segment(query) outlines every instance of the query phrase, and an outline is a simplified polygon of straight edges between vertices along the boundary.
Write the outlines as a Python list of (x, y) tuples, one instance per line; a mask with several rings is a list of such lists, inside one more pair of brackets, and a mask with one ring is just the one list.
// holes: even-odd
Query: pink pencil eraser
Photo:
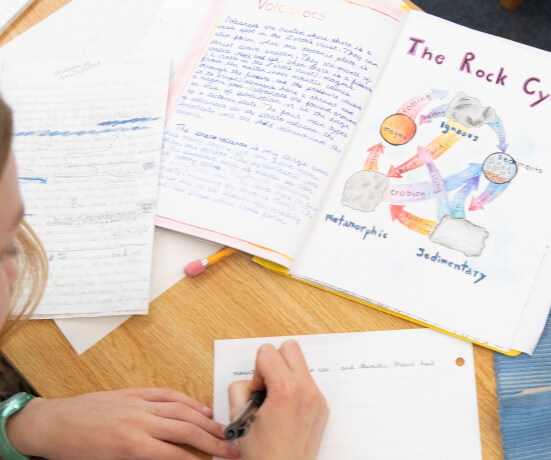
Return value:
[(194, 277), (199, 275), (205, 271), (205, 268), (202, 263), (200, 259), (190, 263), (184, 268), (184, 272), (186, 276), (190, 277)]

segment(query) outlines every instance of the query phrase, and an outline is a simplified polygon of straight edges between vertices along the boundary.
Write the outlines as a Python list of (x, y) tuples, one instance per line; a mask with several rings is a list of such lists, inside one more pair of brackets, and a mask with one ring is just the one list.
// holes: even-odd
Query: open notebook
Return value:
[[(189, 81), (175, 81), (183, 87), (165, 132), (159, 184), (158, 225), (235, 247), (287, 268), (291, 276), (504, 352), (532, 351), (543, 327), (550, 301), (549, 290), (539, 282), (550, 238), (551, 219), (536, 203), (550, 192), (549, 140), (546, 133), (551, 98), (543, 83), (549, 80), (551, 54), (457, 25), (427, 14), (396, 7), (393, 2), (300, 0), (293, 4), (230, 0), (221, 14)], [(529, 338), (524, 345), (517, 339), (526, 321)]]
[[(373, 459), (476, 460), (482, 458), (480, 440), (472, 344), (428, 329), (405, 330), (226, 340), (215, 341), (214, 388), (214, 418), (221, 423), (229, 423), (227, 388), (232, 381), (252, 378), (256, 353), (261, 344), (271, 343), (276, 347), (287, 339), (294, 338), (300, 344), (313, 377), (326, 398), (330, 409), (330, 414), (318, 460), (350, 459)], [(255, 432), (253, 422), (250, 433)]]

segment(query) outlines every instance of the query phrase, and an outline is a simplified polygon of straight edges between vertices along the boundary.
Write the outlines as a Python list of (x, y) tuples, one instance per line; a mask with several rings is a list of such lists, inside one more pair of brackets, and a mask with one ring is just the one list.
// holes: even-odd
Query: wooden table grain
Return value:
[[(171, 387), (189, 394), (208, 406), (212, 406), (213, 382), (213, 340), (218, 339), (402, 329), (420, 327), (412, 323), (269, 271), (257, 265), (244, 255), (237, 254), (210, 268), (198, 278), (184, 279), (151, 303), (149, 316), (134, 316), (97, 344), (80, 356), (76, 354), (54, 323), (49, 320), (31, 321), (7, 342), (3, 349), (5, 355), (43, 396), (49, 398), (67, 397), (87, 392), (133, 387)], [(492, 351), (475, 345), (474, 351), (483, 459), (488, 460), (503, 460), (500, 434)], [(0, 38), (0, 47), (69, 1), (65, 0), (37, 0)]]

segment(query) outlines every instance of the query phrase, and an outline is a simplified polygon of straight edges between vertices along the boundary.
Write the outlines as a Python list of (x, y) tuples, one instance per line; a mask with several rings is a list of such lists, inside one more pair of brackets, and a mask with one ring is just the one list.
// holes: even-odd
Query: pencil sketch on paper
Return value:
[(355, 173), (347, 180), (343, 194), (342, 200), (342, 204), (357, 210), (368, 212), (375, 210), (382, 200), (384, 192), (388, 186), (389, 180), (387, 176), (375, 171), (368, 171), (364, 170)]

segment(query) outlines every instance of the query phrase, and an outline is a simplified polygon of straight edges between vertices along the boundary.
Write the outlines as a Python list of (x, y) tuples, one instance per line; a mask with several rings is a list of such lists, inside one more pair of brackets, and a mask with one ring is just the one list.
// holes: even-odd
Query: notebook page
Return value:
[(35, 0), (0, 0), (0, 34), (6, 30), (17, 17), (22, 14), (25, 9)]
[[(313, 235), (306, 240), (291, 274), (312, 282), (503, 351), (509, 351), (533, 289), (549, 239), (551, 219), (549, 212), (534, 212), (538, 197), (551, 194), (549, 139), (545, 134), (551, 113), (547, 91), (534, 91), (532, 84), (551, 80), (550, 53), (493, 37), (423, 13), (412, 11), (404, 24), (364, 118), (344, 158), (315, 219)], [(536, 342), (543, 326), (540, 314), (539, 325), (524, 327), (525, 343)], [(353, 196), (360, 180), (373, 193), (363, 202)], [(399, 120), (408, 121), (397, 131), (392, 125)], [(422, 57), (426, 48), (435, 52)]]
[(548, 246), (542, 259), (541, 265), (526, 304), (513, 340), (512, 349), (522, 351), (531, 355), (534, 351), (545, 326), (546, 320), (549, 315), (551, 303), (551, 293), (548, 288), (548, 281), (551, 276), (551, 254)]
[(373, 87), (405, 12), (397, 6), (388, 5), (389, 12), (366, 7), (355, 2), (336, 2), (329, 0), (298, 0), (291, 6), (271, 1), (229, 1), (222, 15), (211, 19), (216, 25), (191, 78), (187, 81), (165, 131), (159, 186), (158, 225), (229, 245), (284, 265), (289, 265), (302, 235), (307, 232), (330, 175), (339, 160)]
[(44, 299), (36, 311), (36, 317), (97, 316), (147, 312), (158, 173), (168, 78), (168, 65), (157, 61), (133, 61), (105, 62), (92, 60), (76, 63), (5, 63), (2, 81), (2, 94), (15, 112), (14, 146), (23, 197), (26, 204), (26, 218), (42, 240), (48, 254), (50, 274)]
[[(226, 387), (235, 380), (252, 378), (256, 352), (261, 343), (271, 343), (277, 347), (286, 339), (293, 338), (300, 344), (313, 377), (326, 398), (330, 413), (318, 460), (400, 459), (447, 460), (481, 459), (481, 451), (472, 347), (470, 343), (427, 329), (408, 330), (245, 339), (215, 341), (214, 390), (214, 407), (215, 419), (222, 423), (230, 422)], [(464, 364), (460, 367), (456, 362), (457, 358), (463, 358)]]

